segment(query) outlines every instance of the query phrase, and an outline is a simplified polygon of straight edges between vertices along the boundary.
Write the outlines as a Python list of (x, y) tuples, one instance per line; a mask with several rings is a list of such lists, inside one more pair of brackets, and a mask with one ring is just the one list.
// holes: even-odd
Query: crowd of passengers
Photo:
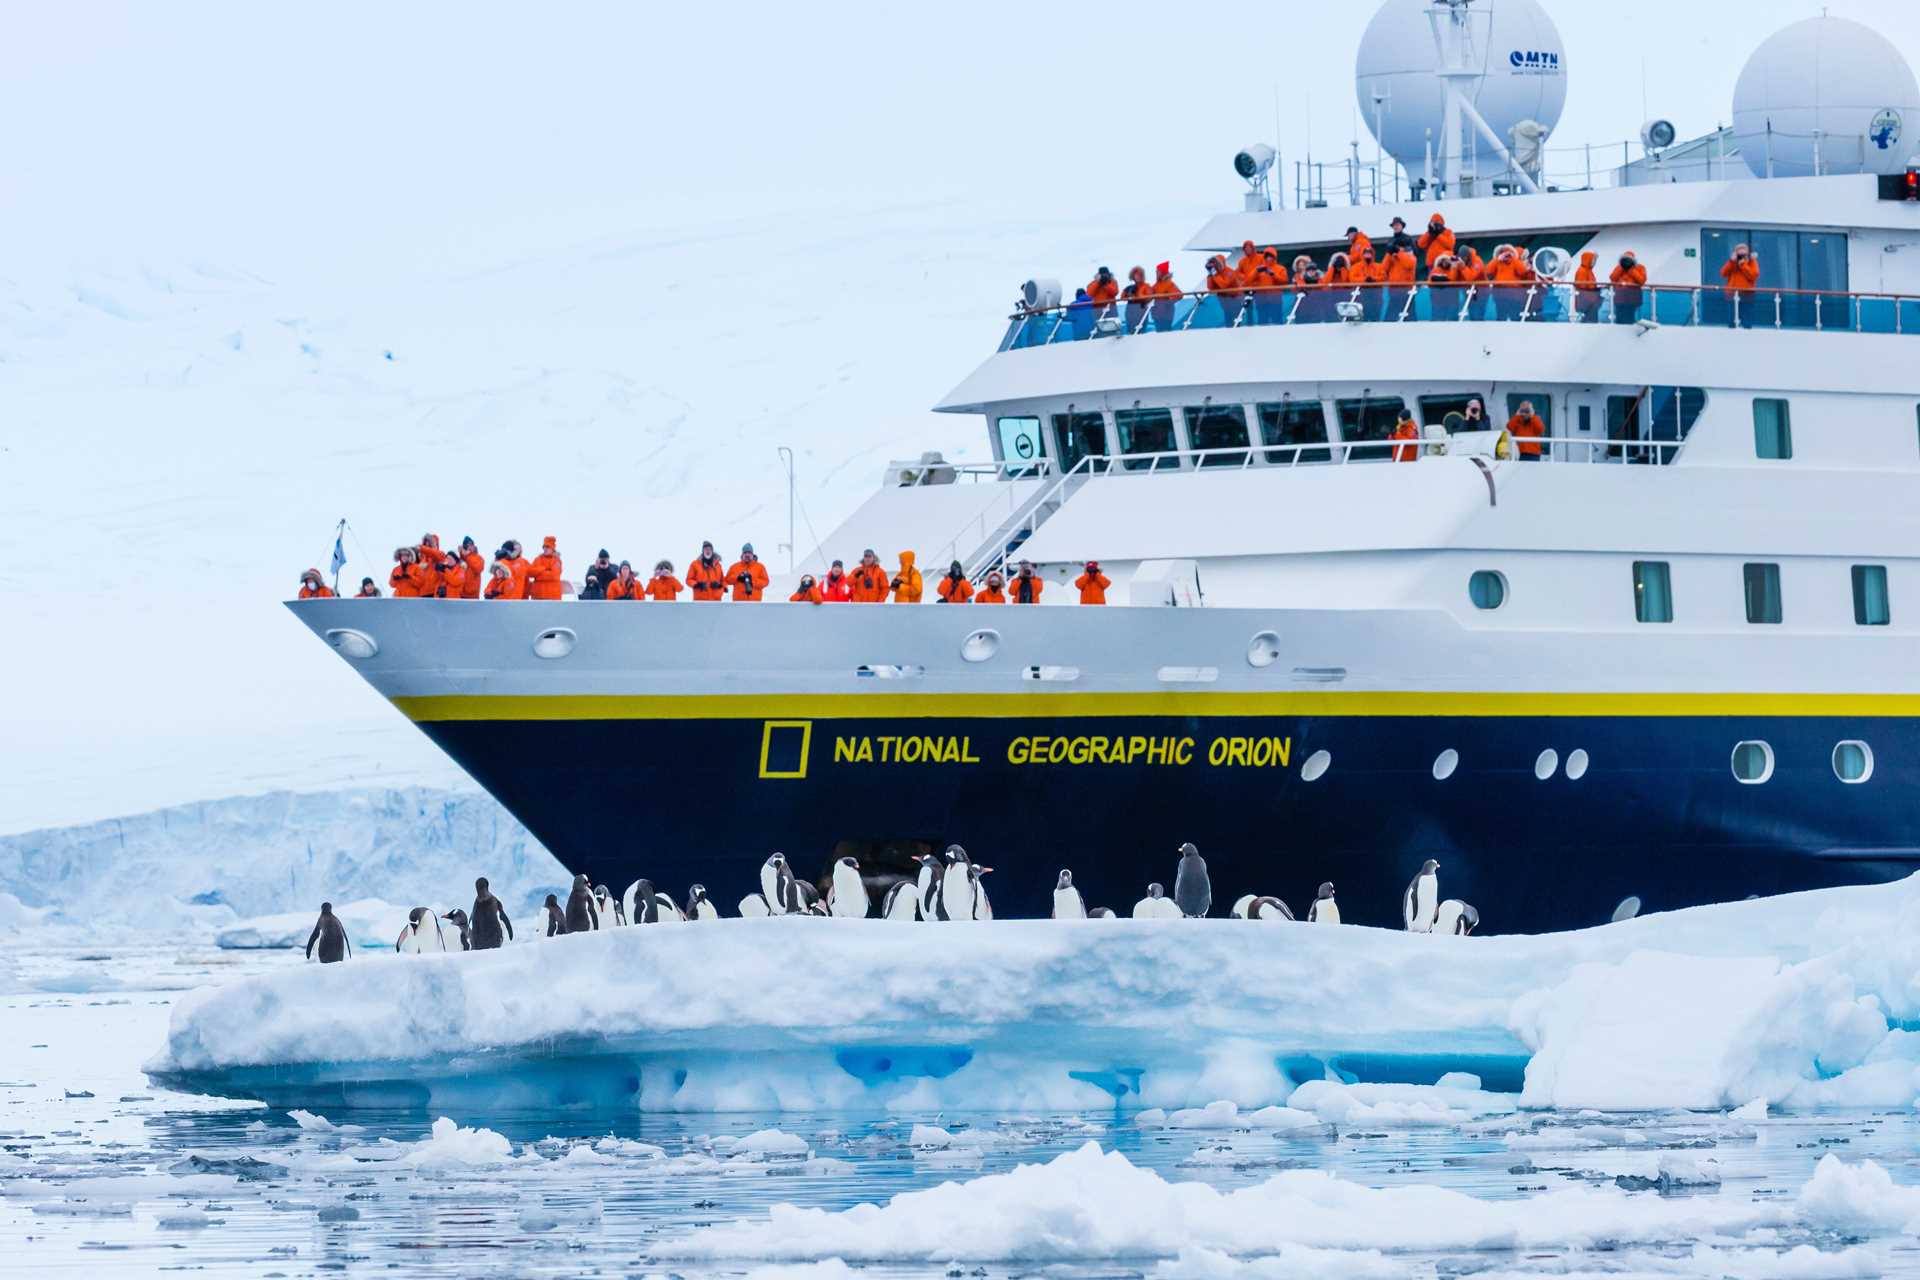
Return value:
[[(417, 545), (397, 547), (388, 586), (393, 598), (516, 600), (562, 600), (571, 592), (555, 537), (545, 537), (539, 555), (527, 560), (518, 541), (504, 541), (489, 565), (472, 537), (465, 537), (454, 551), (443, 551), (438, 536), (428, 532)], [(673, 602), (684, 592), (694, 601), (760, 602), (771, 579), (749, 542), (730, 565), (709, 542), (703, 542), (700, 553), (679, 576), (671, 560), (659, 560), (644, 580), (627, 560), (615, 561), (604, 547), (586, 570), (576, 598), (585, 600)], [(873, 549), (867, 549), (850, 571), (836, 558), (824, 576), (802, 575), (788, 601), (798, 603), (922, 603), (926, 585), (912, 551), (901, 551), (896, 569), (888, 573)], [(1023, 559), (1010, 577), (992, 569), (976, 588), (957, 559), (934, 585), (934, 603), (1039, 604), (1046, 584), (1032, 562)], [(1087, 561), (1073, 583), (1082, 605), (1104, 605), (1111, 582), (1096, 561)], [(315, 567), (301, 574), (299, 599), (335, 597)], [(376, 598), (383, 595), (375, 580), (364, 577), (356, 598)]]
[[(1225, 325), (1335, 319), (1341, 292), (1364, 302), (1360, 289), (1379, 289), (1382, 304), (1375, 313), (1389, 318), (1408, 314), (1413, 291), (1424, 282), (1430, 293), (1433, 320), (1457, 320), (1471, 289), (1490, 295), (1497, 319), (1520, 320), (1540, 277), (1525, 246), (1501, 243), (1487, 260), (1471, 245), (1460, 245), (1441, 213), (1435, 212), (1418, 238), (1408, 233), (1403, 218), (1394, 217), (1387, 236), (1378, 244), (1358, 227), (1347, 228), (1348, 250), (1331, 254), (1323, 266), (1306, 253), (1283, 265), (1277, 249), (1244, 241), (1237, 260), (1219, 254), (1207, 259), (1206, 293), (1221, 304)], [(1174, 305), (1186, 295), (1173, 278), (1170, 262), (1160, 262), (1150, 282), (1143, 267), (1133, 266), (1124, 287), (1104, 265), (1067, 307), (1067, 320), (1079, 337), (1090, 336), (1098, 317), (1124, 308), (1126, 332), (1141, 332), (1149, 319), (1156, 330), (1172, 328)], [(1639, 320), (1649, 276), (1632, 251), (1626, 251), (1608, 273), (1606, 287), (1613, 297), (1615, 323), (1631, 325)], [(1584, 251), (1571, 280), (1575, 318), (1583, 322), (1598, 321), (1604, 289), (1596, 273), (1597, 253)], [(1737, 245), (1720, 273), (1729, 296), (1752, 293), (1760, 283), (1760, 262), (1746, 244)]]

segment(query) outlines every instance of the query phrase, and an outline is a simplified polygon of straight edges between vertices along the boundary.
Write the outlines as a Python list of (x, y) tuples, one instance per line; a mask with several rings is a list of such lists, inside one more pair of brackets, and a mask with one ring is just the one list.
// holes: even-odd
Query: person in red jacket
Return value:
[(1643, 300), (1643, 290), (1648, 278), (1646, 268), (1640, 264), (1632, 251), (1626, 251), (1610, 273), (1616, 324), (1629, 325), (1637, 323)]
[(804, 602), (818, 605), (823, 603), (822, 593), (814, 578), (810, 575), (802, 575), (795, 591), (789, 598), (789, 602)]
[(984, 586), (973, 597), (971, 602), (982, 604), (1007, 604), (1007, 597), (1004, 590), (1004, 581), (999, 571), (993, 570), (987, 574)]
[(1730, 326), (1751, 328), (1756, 307), (1755, 293), (1760, 277), (1760, 263), (1747, 244), (1742, 243), (1735, 246), (1729, 259), (1723, 266), (1720, 273), (1725, 283), (1731, 311)]
[(504, 560), (496, 560), (490, 568), (489, 577), (484, 589), (484, 599), (489, 601), (498, 600), (518, 600), (522, 598), (522, 592), (516, 585), (512, 570)]
[(731, 585), (731, 597), (733, 601), (759, 602), (769, 582), (769, 576), (764, 566), (759, 560), (750, 542), (742, 546), (739, 560), (727, 569), (727, 578)]
[(1154, 329), (1160, 333), (1172, 330), (1175, 306), (1185, 295), (1172, 278), (1170, 262), (1157, 263), (1155, 281), (1149, 290), (1152, 300), (1150, 308)]
[(1594, 269), (1598, 254), (1593, 251), (1583, 251), (1573, 278), (1575, 314), (1579, 323), (1593, 323), (1597, 321), (1602, 301), (1599, 285)]
[(1093, 559), (1085, 563), (1083, 574), (1076, 579), (1074, 584), (1080, 593), (1080, 604), (1085, 605), (1103, 605), (1107, 604), (1105, 592), (1112, 582), (1101, 571), (1099, 563)]
[(1437, 258), (1453, 253), (1456, 242), (1455, 235), (1446, 225), (1443, 215), (1436, 212), (1430, 218), (1426, 232), (1416, 240), (1417, 247), (1425, 253), (1425, 264), (1430, 270)]
[(1231, 328), (1238, 323), (1245, 301), (1245, 286), (1242, 276), (1230, 266), (1222, 256), (1216, 255), (1207, 260), (1206, 287), (1218, 306), (1222, 316), (1222, 327)]
[(416, 598), (421, 595), (420, 576), (417, 572), (417, 547), (408, 546), (397, 548), (394, 553), (395, 566), (390, 575), (390, 590), (393, 598)]
[(512, 599), (527, 599), (527, 576), (531, 565), (524, 557), (521, 544), (516, 540), (507, 540), (496, 554), (496, 559), (506, 564), (513, 582)]
[[(1419, 431), (1410, 409), (1402, 409), (1391, 438), (1397, 441), (1418, 441)], [(1393, 460), (1397, 462), (1415, 462), (1420, 451), (1418, 444), (1402, 444), (1395, 447), (1393, 451)]]
[(844, 570), (843, 562), (837, 559), (831, 562), (828, 574), (818, 584), (823, 603), (846, 602), (851, 600), (851, 583)]
[(1119, 297), (1120, 285), (1108, 266), (1101, 266), (1093, 280), (1086, 285), (1086, 291), (1095, 307), (1103, 309), (1114, 302)]
[(465, 598), (467, 571), (465, 562), (456, 554), (448, 553), (441, 558), (436, 594), (438, 598), (451, 599)]
[(885, 602), (889, 589), (889, 580), (885, 571), (880, 565), (875, 550), (867, 549), (863, 554), (860, 562), (849, 576), (850, 601), (857, 603), (872, 603)]
[(1532, 401), (1523, 401), (1507, 425), (1507, 431), (1516, 444), (1520, 462), (1542, 461), (1543, 447), (1539, 440), (1547, 434), (1544, 421), (1537, 416)]
[(685, 575), (686, 585), (695, 601), (718, 601), (724, 598), (727, 584), (727, 574), (724, 562), (718, 555), (710, 541), (704, 541), (698, 557), (689, 564)]
[(643, 601), (647, 599), (645, 584), (636, 576), (629, 561), (622, 560), (616, 570), (615, 575), (606, 588), (606, 600)]
[(336, 594), (333, 590), (326, 586), (318, 569), (310, 568), (301, 575), (298, 599), (303, 600), (317, 598), (333, 598)]
[(563, 598), (564, 590), (562, 560), (557, 550), (557, 539), (550, 535), (543, 539), (542, 550), (530, 565), (527, 576), (528, 586), (528, 598), (545, 601), (556, 601)]
[(438, 567), (443, 558), (443, 554), (438, 536), (431, 533), (424, 533), (418, 545), (419, 562)]
[(938, 603), (965, 603), (974, 596), (974, 589), (966, 577), (960, 561), (954, 560), (945, 576), (936, 585), (936, 598)]
[(674, 576), (672, 562), (662, 559), (656, 564), (653, 575), (646, 587), (648, 595), (655, 601), (675, 601), (679, 593), (685, 589), (684, 584)]
[(1033, 563), (1023, 559), (1019, 564), (1017, 573), (1007, 585), (1008, 593), (1012, 602), (1019, 604), (1038, 604), (1044, 587), (1044, 579), (1035, 573)]
[(1415, 254), (1408, 249), (1389, 250), (1383, 261), (1387, 299), (1383, 319), (1396, 322), (1404, 314), (1410, 314), (1406, 307), (1415, 287), (1418, 264)]
[(465, 570), (465, 575), (461, 595), (464, 599), (478, 599), (482, 591), (487, 568), (486, 562), (470, 535), (463, 539), (458, 552)]

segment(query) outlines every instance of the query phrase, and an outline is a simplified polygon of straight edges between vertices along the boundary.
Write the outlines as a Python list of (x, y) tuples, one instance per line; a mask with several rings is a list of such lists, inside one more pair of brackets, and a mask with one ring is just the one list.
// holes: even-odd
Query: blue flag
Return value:
[(333, 549), (331, 563), (331, 575), (337, 576), (346, 562), (346, 556), (342, 543), (342, 533), (337, 531), (335, 545)]

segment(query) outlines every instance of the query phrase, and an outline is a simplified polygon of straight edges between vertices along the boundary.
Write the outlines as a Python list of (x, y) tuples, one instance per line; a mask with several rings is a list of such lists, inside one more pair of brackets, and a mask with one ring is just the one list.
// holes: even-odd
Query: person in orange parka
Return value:
[(1543, 446), (1539, 440), (1546, 435), (1546, 423), (1535, 414), (1533, 402), (1522, 401), (1507, 425), (1507, 431), (1516, 444), (1519, 457), (1522, 462), (1541, 461), (1543, 454)]
[(629, 561), (622, 560), (619, 565), (613, 579), (608, 582), (606, 590), (606, 599), (628, 601), (643, 602), (647, 599), (646, 586), (635, 574)]
[(1386, 267), (1377, 257), (1369, 242), (1354, 258), (1352, 271), (1355, 282), (1378, 286), (1386, 281)]
[(879, 564), (876, 552), (870, 548), (864, 551), (860, 562), (848, 578), (851, 601), (857, 603), (870, 603), (885, 602), (888, 593), (889, 581), (884, 571)]
[(458, 552), (465, 569), (465, 574), (461, 597), (467, 599), (478, 599), (482, 590), (487, 568), (486, 562), (470, 535), (463, 539)]
[(843, 562), (837, 559), (831, 562), (827, 575), (818, 584), (823, 603), (848, 602), (852, 599), (850, 580), (845, 572)]
[(1350, 259), (1346, 253), (1335, 253), (1330, 257), (1324, 281), (1324, 288), (1346, 288), (1352, 286), (1353, 278)]
[(1615, 324), (1630, 325), (1637, 322), (1643, 301), (1643, 291), (1648, 279), (1647, 269), (1638, 262), (1636, 255), (1630, 250), (1622, 254), (1617, 264), (1610, 272), (1609, 280), (1612, 287)]
[(731, 598), (735, 601), (759, 602), (769, 582), (768, 572), (758, 558), (751, 543), (742, 546), (739, 560), (727, 569), (727, 578), (731, 585)]
[(1594, 269), (1598, 254), (1593, 251), (1583, 251), (1573, 277), (1575, 315), (1578, 323), (1593, 323), (1597, 321), (1602, 301), (1599, 284)]
[(1088, 283), (1086, 290), (1092, 303), (1097, 307), (1104, 307), (1114, 302), (1119, 297), (1120, 285), (1108, 266), (1101, 266), (1093, 280)]
[(442, 562), (444, 554), (441, 548), (438, 536), (432, 533), (424, 533), (417, 547), (420, 562), (437, 568)]
[(563, 575), (563, 562), (557, 550), (557, 539), (550, 535), (543, 539), (541, 554), (535, 557), (528, 570), (528, 598), (535, 600), (554, 601), (562, 599), (564, 594)]
[(496, 560), (491, 567), (488, 580), (484, 589), (484, 600), (518, 600), (522, 598), (522, 593), (516, 585), (512, 570), (505, 560)]
[(301, 575), (298, 598), (302, 600), (317, 598), (333, 598), (336, 594), (333, 590), (326, 586), (318, 569), (310, 568)]
[(1351, 226), (1347, 229), (1348, 243), (1348, 253), (1351, 260), (1357, 263), (1372, 247), (1371, 239), (1357, 227)]
[[(1402, 409), (1391, 438), (1396, 441), (1418, 441), (1420, 431), (1414, 421), (1411, 410)], [(1393, 449), (1393, 459), (1397, 462), (1415, 462), (1420, 451), (1418, 444), (1400, 444)]]
[(1527, 286), (1534, 277), (1531, 267), (1520, 258), (1518, 250), (1513, 246), (1504, 244), (1498, 247), (1487, 273), (1492, 292), (1496, 319), (1506, 321), (1520, 320), (1527, 301)]
[(390, 590), (393, 598), (418, 598), (421, 594), (421, 576), (418, 572), (418, 548), (410, 546), (397, 548), (394, 553), (395, 566), (390, 575)]
[(974, 589), (966, 577), (960, 561), (953, 560), (947, 573), (936, 585), (936, 598), (938, 603), (965, 603), (974, 596)]
[(1285, 268), (1278, 263), (1277, 256), (1269, 251), (1258, 260), (1246, 282), (1252, 297), (1254, 322), (1260, 324), (1278, 323), (1284, 319), (1286, 302), (1283, 292), (1290, 278)]
[(653, 574), (646, 587), (647, 594), (655, 601), (676, 601), (678, 594), (686, 588), (683, 583), (673, 575), (673, 567), (671, 561), (661, 560), (656, 564)]
[(1268, 251), (1257, 250), (1253, 242), (1249, 239), (1242, 242), (1240, 259), (1234, 264), (1234, 269), (1240, 276), (1243, 282), (1250, 282), (1252, 274)]
[(524, 558), (522, 546), (517, 540), (507, 540), (496, 554), (496, 560), (507, 565), (513, 584), (511, 599), (527, 599), (527, 577), (531, 563)]
[(451, 599), (466, 598), (467, 566), (459, 556), (449, 553), (441, 558), (436, 594), (438, 598)]
[(899, 567), (890, 583), (894, 603), (921, 603), (923, 596), (924, 585), (922, 576), (916, 565), (916, 553), (902, 550), (899, 554)]
[(689, 564), (685, 577), (686, 585), (695, 601), (719, 601), (724, 597), (727, 583), (727, 574), (723, 563), (710, 541), (703, 541), (700, 555)]
[(1007, 604), (1007, 597), (1004, 591), (1004, 581), (999, 571), (995, 570), (988, 573), (984, 585), (972, 598), (972, 603), (985, 604)]
[(1155, 331), (1166, 332), (1171, 329), (1175, 304), (1185, 296), (1172, 277), (1170, 262), (1162, 261), (1156, 265), (1156, 279), (1148, 291), (1152, 300), (1150, 309)]
[(1213, 297), (1222, 314), (1223, 327), (1232, 328), (1238, 323), (1245, 304), (1246, 282), (1238, 272), (1228, 265), (1223, 256), (1215, 255), (1207, 260), (1206, 288)]
[(1430, 218), (1427, 230), (1416, 241), (1417, 247), (1424, 252), (1426, 265), (1430, 270), (1436, 258), (1453, 252), (1456, 244), (1455, 234), (1446, 226), (1443, 215), (1436, 212)]
[(812, 575), (802, 575), (794, 592), (789, 598), (789, 602), (803, 602), (817, 605), (823, 603), (821, 592)]
[(1752, 326), (1755, 300), (1754, 296), (1760, 277), (1760, 263), (1747, 244), (1742, 243), (1735, 246), (1729, 259), (1722, 267), (1720, 273), (1726, 285), (1726, 293), (1732, 306), (1731, 325), (1747, 329)]
[(1103, 605), (1107, 604), (1105, 592), (1111, 585), (1110, 579), (1103, 574), (1097, 561), (1091, 559), (1085, 563), (1084, 573), (1074, 580), (1074, 586), (1080, 591), (1080, 604), (1085, 605)]
[(1414, 253), (1406, 249), (1390, 250), (1385, 259), (1386, 303), (1383, 319), (1395, 322), (1405, 313), (1417, 279), (1418, 261)]
[(1016, 574), (1007, 585), (1011, 601), (1017, 604), (1038, 604), (1044, 588), (1044, 579), (1035, 573), (1032, 561), (1021, 560)]

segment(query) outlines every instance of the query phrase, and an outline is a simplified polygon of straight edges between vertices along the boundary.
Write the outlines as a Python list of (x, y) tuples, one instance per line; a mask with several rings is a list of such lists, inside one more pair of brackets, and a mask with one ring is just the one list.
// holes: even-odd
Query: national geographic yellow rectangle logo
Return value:
[(805, 779), (808, 769), (812, 722), (801, 720), (772, 720), (764, 722), (759, 764), (759, 777), (763, 779)]

